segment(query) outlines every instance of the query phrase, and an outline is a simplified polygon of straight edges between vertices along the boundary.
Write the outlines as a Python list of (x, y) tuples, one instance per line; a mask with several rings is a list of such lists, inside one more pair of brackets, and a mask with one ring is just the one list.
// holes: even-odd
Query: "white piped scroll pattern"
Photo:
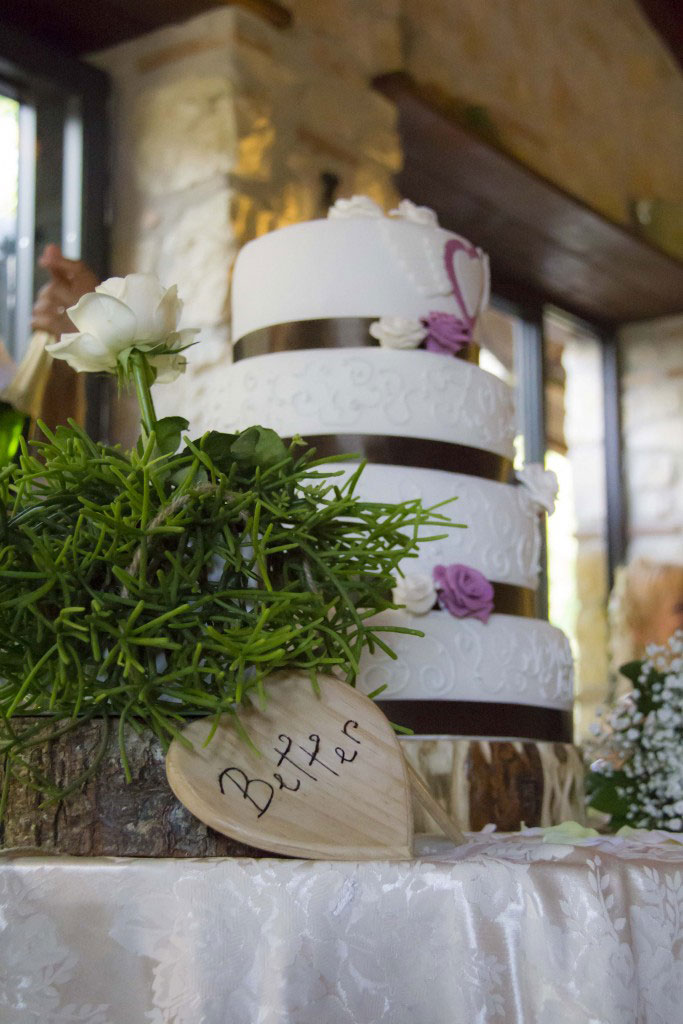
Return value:
[(486, 625), (473, 619), (455, 621), (444, 612), (436, 611), (417, 617), (402, 611), (392, 611), (377, 617), (373, 622), (417, 629), (425, 633), (424, 638), (388, 633), (383, 638), (399, 657), (396, 662), (382, 652), (363, 653), (357, 684), (363, 692), (370, 693), (382, 685), (388, 685), (381, 699), (438, 699), (499, 702), (549, 707), (567, 710), (571, 708), (573, 696), (573, 666), (568, 641), (560, 631), (543, 621), (493, 614)]
[(500, 381), (468, 363), (422, 351), (403, 352), (375, 349), (333, 349), (284, 352), (255, 357), (235, 363), (226, 379), (207, 381), (203, 414), (193, 422), (192, 429), (238, 430), (256, 423), (273, 428), (284, 436), (342, 432), (417, 437), (475, 446), (510, 458), (513, 452), (514, 412), (509, 388)]
[[(500, 483), (465, 475), (421, 468), (367, 464), (356, 486), (356, 493), (365, 500), (398, 502), (419, 499), (426, 508), (446, 501), (450, 503), (439, 509), (453, 522), (466, 528), (451, 527), (443, 530), (444, 538), (421, 545), (417, 556), (401, 564), (403, 573), (430, 572), (435, 565), (461, 563), (476, 569), (490, 580), (536, 589), (538, 582), (541, 534), (535, 508), (525, 488)], [(349, 475), (358, 467), (330, 464), (329, 471)], [(443, 531), (429, 527), (424, 534), (430, 536)]]

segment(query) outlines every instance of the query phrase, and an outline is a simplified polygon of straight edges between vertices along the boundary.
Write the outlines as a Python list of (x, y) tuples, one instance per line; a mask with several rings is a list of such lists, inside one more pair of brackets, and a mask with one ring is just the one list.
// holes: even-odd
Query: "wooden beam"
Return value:
[(403, 73), (380, 77), (374, 85), (397, 104), (405, 164), (396, 181), (400, 191), (410, 199), (435, 209), (443, 225), (465, 235), (489, 253), (495, 287), (513, 296), (535, 295), (589, 320), (606, 326), (683, 312), (683, 264), (601, 215), (469, 131)]

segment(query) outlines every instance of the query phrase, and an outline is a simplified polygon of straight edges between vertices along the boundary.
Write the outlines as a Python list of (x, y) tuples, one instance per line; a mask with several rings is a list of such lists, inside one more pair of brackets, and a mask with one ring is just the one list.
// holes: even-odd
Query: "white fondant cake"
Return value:
[(362, 434), (419, 438), (473, 446), (511, 459), (513, 453), (514, 413), (510, 390), (503, 382), (468, 362), (421, 351), (392, 351), (380, 348), (334, 348), (272, 353), (235, 362), (227, 379), (215, 378), (207, 382), (203, 396), (201, 418), (192, 425), (229, 431), (256, 424), (272, 428), (285, 437), (327, 434)]
[(417, 617), (402, 609), (384, 613), (375, 619), (390, 626), (420, 629), (426, 636), (417, 639), (410, 635), (387, 633), (383, 638), (398, 656), (395, 661), (382, 652), (364, 658), (357, 684), (365, 693), (371, 693), (384, 685), (388, 686), (381, 699), (424, 700), (432, 699), (529, 705), (564, 710), (570, 707), (573, 699), (573, 674), (571, 654), (566, 638), (560, 630), (541, 620), (493, 613), (486, 624), (473, 618), (454, 621), (447, 613), (436, 611)]
[[(467, 313), (474, 318), (488, 303), (489, 281), (488, 260), (482, 252), (454, 233), (410, 219), (407, 213), (387, 218), (377, 205), (372, 213), (347, 210), (345, 215), (288, 226), (247, 243), (240, 252), (233, 272), (233, 340), (241, 338), (252, 332), (276, 324), (315, 319), (395, 316), (417, 319), (434, 309), (461, 316), (461, 309), (453, 293), (452, 278), (457, 276)], [(444, 261), (444, 247), (450, 243), (448, 265)]]
[[(444, 538), (423, 545), (417, 558), (403, 560), (402, 571), (407, 574), (430, 573), (435, 564), (463, 563), (475, 568), (491, 580), (536, 590), (540, 565), (540, 535), (536, 505), (526, 488), (439, 470), (369, 463), (363, 470), (357, 489), (365, 500), (397, 502), (419, 498), (425, 508), (447, 501), (451, 502), (441, 510), (454, 522), (465, 527), (448, 529)], [(356, 463), (343, 470), (338, 463), (321, 468), (340, 475), (340, 481), (355, 470)], [(442, 532), (430, 529), (429, 534)]]
[[(405, 201), (388, 216), (366, 196), (336, 202), (327, 219), (285, 228), (251, 242), (238, 255), (233, 278), (233, 335), (245, 356), (223, 377), (208, 381), (204, 394), (204, 418), (192, 427), (237, 430), (258, 422), (286, 436), (312, 437), (321, 451), (360, 450), (368, 461), (356, 490), (366, 500), (396, 501), (419, 497), (427, 507), (457, 497), (446, 512), (466, 529), (453, 528), (443, 540), (423, 544), (417, 559), (406, 560), (395, 600), (407, 607), (382, 614), (377, 622), (422, 631), (425, 637), (387, 633), (397, 661), (378, 651), (363, 656), (357, 684), (367, 693), (386, 685), (383, 696), (397, 707), (490, 708), (500, 722), (488, 734), (563, 739), (572, 705), (572, 658), (567, 640), (559, 630), (529, 615), (530, 598), (538, 583), (540, 540), (539, 511), (552, 509), (556, 482), (542, 467), (526, 467), (515, 484), (511, 472), (515, 417), (511, 390), (500, 380), (457, 355), (470, 350), (475, 319), (488, 302), (488, 259), (463, 238), (439, 227), (433, 212)], [(351, 322), (351, 318), (375, 318), (359, 328), (364, 346), (347, 347), (340, 330), (339, 342), (297, 340), (298, 323), (313, 320)], [(286, 341), (263, 347), (263, 337), (288, 325)], [(543, 715), (564, 714), (562, 726)], [(534, 715), (546, 723), (535, 728)]]

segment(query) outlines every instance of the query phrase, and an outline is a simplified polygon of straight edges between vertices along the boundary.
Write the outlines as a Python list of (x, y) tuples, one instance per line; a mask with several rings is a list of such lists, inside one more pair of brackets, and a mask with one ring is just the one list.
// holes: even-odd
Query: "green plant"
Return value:
[(0, 471), (0, 754), (6, 758), (5, 800), (10, 779), (19, 779), (52, 797), (64, 795), (52, 781), (36, 774), (30, 750), (88, 718), (117, 719), (122, 765), (127, 774), (124, 725), (151, 730), (166, 747), (189, 715), (234, 714), (239, 727), (239, 706), (253, 695), (264, 700), (263, 678), (277, 669), (296, 668), (309, 674), (314, 687), (317, 672), (337, 670), (352, 684), (364, 646), (389, 650), (370, 618), (391, 605), (391, 589), (401, 560), (414, 554), (426, 528), (451, 525), (444, 515), (413, 500), (399, 505), (362, 502), (354, 492), (360, 469), (343, 483), (321, 471), (313, 453), (296, 440), (287, 447), (273, 431), (256, 426), (235, 435), (211, 432), (195, 440), (183, 435), (188, 423), (178, 416), (157, 420), (150, 390), (155, 371), (147, 354), (132, 347), (118, 356), (117, 371), (135, 384), (141, 410), (142, 435), (131, 453), (92, 441), (74, 422), (52, 433), (42, 424), (43, 439), (29, 446), (22, 440), (19, 462)]

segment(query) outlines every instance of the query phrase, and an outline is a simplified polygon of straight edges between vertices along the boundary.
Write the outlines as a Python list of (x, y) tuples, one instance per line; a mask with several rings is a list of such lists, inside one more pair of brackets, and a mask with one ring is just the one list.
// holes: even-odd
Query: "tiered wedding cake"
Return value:
[[(206, 419), (215, 428), (232, 431), (260, 422), (288, 438), (298, 433), (315, 445), (320, 455), (358, 451), (369, 461), (357, 488), (364, 499), (389, 501), (420, 497), (427, 506), (458, 497), (445, 511), (466, 528), (449, 530), (446, 539), (424, 544), (420, 558), (404, 565), (394, 599), (406, 608), (384, 614), (385, 623), (420, 629), (426, 637), (387, 634), (398, 661), (379, 653), (365, 657), (357, 684), (368, 693), (387, 684), (383, 698), (388, 717), (424, 736), (468, 736), (553, 741), (561, 763), (578, 763), (571, 746), (572, 664), (568, 641), (560, 631), (534, 616), (540, 545), (539, 512), (553, 510), (555, 479), (540, 466), (527, 466), (514, 481), (512, 466), (515, 419), (511, 389), (479, 366), (472, 336), (477, 316), (488, 304), (488, 258), (465, 239), (440, 227), (433, 212), (404, 200), (388, 217), (370, 198), (338, 200), (326, 219), (289, 226), (248, 243), (239, 254), (233, 275), (233, 330), (236, 364), (208, 386), (204, 398)], [(547, 743), (479, 744), (478, 751), (489, 764), (506, 747), (530, 763), (548, 762)], [(427, 775), (433, 770), (424, 758), (444, 762), (443, 742), (411, 751)], [(544, 764), (539, 770), (554, 777), (548, 787), (568, 791), (574, 784), (561, 769)], [(540, 794), (546, 820), (568, 816), (568, 805), (547, 810), (554, 794)], [(448, 772), (466, 755), (451, 745)]]

